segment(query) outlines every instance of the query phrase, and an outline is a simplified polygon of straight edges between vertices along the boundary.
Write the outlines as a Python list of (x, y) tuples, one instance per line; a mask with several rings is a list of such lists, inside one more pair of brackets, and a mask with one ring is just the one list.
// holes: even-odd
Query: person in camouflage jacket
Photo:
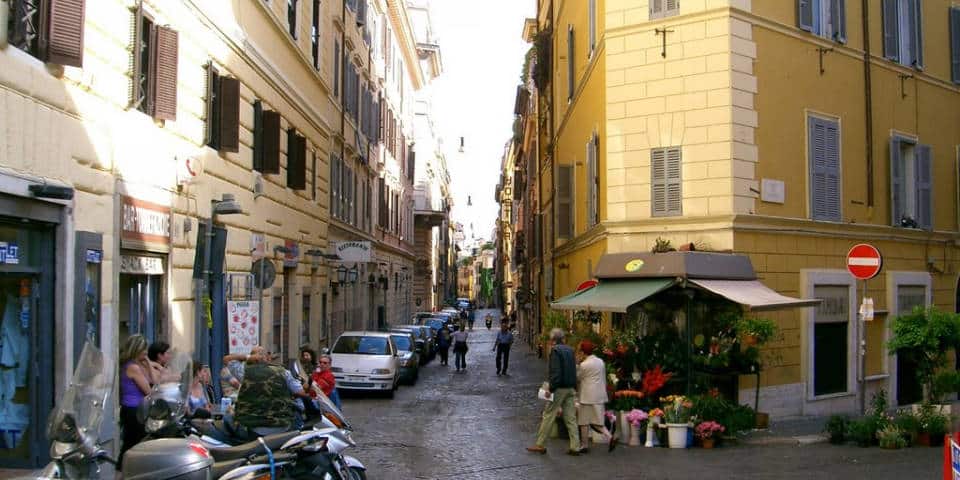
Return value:
[(247, 360), (243, 379), (235, 408), (235, 422), (249, 429), (264, 427), (290, 429), (299, 427), (302, 420), (299, 414), (302, 409), (302, 402), (298, 407), (297, 397), (304, 395), (302, 387), (297, 381), (291, 382), (292, 376), (281, 366), (268, 363), (266, 356), (250, 355)]

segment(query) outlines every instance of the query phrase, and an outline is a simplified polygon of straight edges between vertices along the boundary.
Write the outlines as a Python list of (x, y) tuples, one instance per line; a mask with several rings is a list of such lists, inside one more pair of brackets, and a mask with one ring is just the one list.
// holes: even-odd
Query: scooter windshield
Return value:
[(315, 400), (322, 411), (322, 414), (338, 427), (343, 429), (353, 431), (352, 427), (346, 419), (340, 409), (324, 394), (322, 392), (318, 392)]
[(92, 440), (94, 444), (97, 439), (81, 439), (81, 435), (92, 435), (96, 437), (100, 429), (107, 397), (112, 390), (116, 372), (112, 361), (88, 341), (84, 346), (79, 360), (75, 368), (72, 380), (65, 394), (57, 405), (48, 423), (47, 434), (49, 439), (67, 443), (78, 443), (82, 440)]
[[(185, 412), (190, 388), (192, 384), (192, 361), (190, 355), (184, 352), (174, 350), (169, 361), (160, 374), (151, 392), (143, 402), (143, 409), (158, 408), (170, 409), (164, 413), (174, 418), (182, 416)], [(166, 406), (162, 407), (152, 400), (161, 399), (165, 401)], [(149, 416), (151, 412), (144, 412), (145, 416)]]

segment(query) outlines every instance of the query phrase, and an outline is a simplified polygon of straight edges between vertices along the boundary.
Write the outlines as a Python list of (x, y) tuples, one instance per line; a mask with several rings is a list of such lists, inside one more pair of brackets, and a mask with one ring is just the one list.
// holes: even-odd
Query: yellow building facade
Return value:
[[(759, 408), (779, 416), (855, 412), (862, 397), (883, 388), (895, 404), (913, 403), (919, 397), (908, 365), (885, 349), (891, 318), (915, 305), (935, 305), (950, 312), (958, 309), (958, 178), (960, 46), (950, 43), (960, 32), (960, 14), (948, 0), (868, 2), (869, 12), (858, 2), (764, 2), (744, 0), (642, 1), (539, 2), (539, 30), (552, 29), (552, 75), (546, 95), (554, 113), (542, 135), (541, 211), (553, 215), (552, 232), (543, 233), (554, 252), (544, 255), (548, 297), (561, 298), (589, 277), (602, 254), (650, 250), (659, 238), (700, 249), (748, 254), (762, 283), (788, 296), (825, 299), (820, 307), (774, 313), (780, 337), (765, 349)], [(866, 393), (860, 386), (856, 352), (857, 304), (860, 286), (846, 270), (846, 253), (861, 241), (875, 245), (884, 257), (883, 271), (865, 287), (880, 313), (866, 327)], [(752, 398), (753, 380), (741, 380), (742, 398)]]

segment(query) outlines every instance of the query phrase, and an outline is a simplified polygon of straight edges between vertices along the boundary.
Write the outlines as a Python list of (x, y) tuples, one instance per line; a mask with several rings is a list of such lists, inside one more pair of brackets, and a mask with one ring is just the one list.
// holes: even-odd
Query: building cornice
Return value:
[(396, 35), (407, 65), (407, 71), (413, 84), (414, 90), (419, 90), (425, 85), (424, 76), (420, 66), (419, 57), (417, 51), (417, 43), (413, 31), (412, 23), (409, 17), (404, 0), (387, 0), (390, 20), (394, 27), (393, 31)]

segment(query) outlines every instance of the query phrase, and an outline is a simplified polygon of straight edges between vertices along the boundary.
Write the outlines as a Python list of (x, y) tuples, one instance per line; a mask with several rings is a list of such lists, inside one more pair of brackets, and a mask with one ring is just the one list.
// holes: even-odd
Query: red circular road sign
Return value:
[(879, 251), (873, 246), (868, 244), (857, 244), (851, 248), (847, 255), (847, 269), (856, 279), (863, 280), (867, 280), (872, 278), (880, 272), (882, 265), (882, 258)]

